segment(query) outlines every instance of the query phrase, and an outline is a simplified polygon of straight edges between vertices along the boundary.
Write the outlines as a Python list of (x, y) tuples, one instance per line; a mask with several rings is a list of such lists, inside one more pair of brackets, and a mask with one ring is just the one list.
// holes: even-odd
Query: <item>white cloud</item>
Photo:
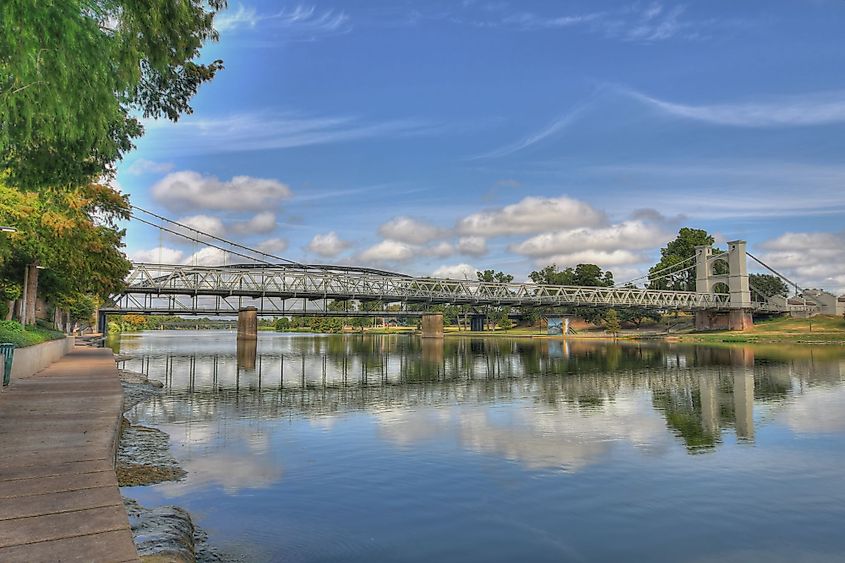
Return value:
[(774, 239), (768, 240), (760, 245), (764, 252), (759, 256), (762, 261), (804, 287), (827, 289), (837, 294), (845, 294), (845, 232), (837, 233), (813, 232), (788, 232)]
[(266, 253), (278, 255), (283, 252), (288, 248), (288, 243), (286, 240), (279, 238), (271, 238), (258, 243), (255, 247), (256, 249)]
[(476, 156), (472, 157), (473, 159), (494, 158), (510, 155), (537, 143), (567, 128), (578, 120), (585, 112), (589, 108), (591, 104), (585, 102), (577, 106), (567, 113), (557, 118), (540, 130), (521, 139), (515, 142)]
[(588, 204), (565, 196), (555, 198), (527, 197), (517, 203), (500, 208), (473, 214), (459, 221), (457, 230), (464, 235), (490, 236), (535, 233), (551, 230), (595, 226), (605, 223), (605, 215)]
[(214, 19), (214, 26), (220, 32), (225, 32), (231, 30), (242, 28), (254, 28), (261, 19), (254, 7), (247, 7), (239, 3), (236, 9), (228, 9), (217, 14)]
[[(582, 228), (541, 234), (514, 245), (509, 249), (518, 254), (534, 257), (543, 257), (555, 255), (563, 255), (589, 251), (650, 250), (657, 248), (672, 236), (659, 226), (641, 221), (634, 220), (599, 228)], [(626, 263), (617, 261), (623, 256), (617, 253), (615, 263)]]
[(595, 264), (606, 269), (613, 266), (637, 264), (643, 263), (646, 258), (643, 254), (630, 251), (631, 250), (615, 250), (611, 251), (586, 249), (588, 250), (584, 250), (547, 256), (537, 259), (536, 264), (544, 266), (550, 264), (555, 264), (561, 267), (565, 267), (574, 266), (581, 263)]
[(440, 257), (445, 257), (450, 256), (455, 253), (455, 249), (453, 245), (449, 243), (444, 241), (437, 244), (431, 247), (424, 249), (424, 253), (429, 256)]
[[(193, 216), (185, 217), (179, 219), (176, 221), (199, 231), (215, 236), (220, 237), (224, 235), (226, 230), (222, 220), (217, 217), (202, 214)], [(197, 237), (197, 233), (189, 229), (184, 229), (177, 227), (173, 229), (184, 233), (189, 237)]]
[(165, 155), (208, 154), (289, 148), (376, 138), (403, 138), (442, 132), (444, 125), (413, 119), (401, 119), (389, 121), (369, 122), (353, 116), (318, 116), (304, 115), (293, 112), (281, 113), (255, 112), (214, 117), (190, 115), (179, 120), (178, 125), (166, 120), (144, 120), (146, 134), (139, 144), (146, 152)]
[[(446, 12), (440, 15), (432, 15), (427, 19), (446, 19), (450, 22), (488, 29), (507, 28), (525, 32), (558, 31), (562, 30), (592, 33), (610, 39), (629, 42), (652, 43), (676, 38), (692, 40), (703, 39), (710, 33), (718, 30), (722, 27), (733, 27), (741, 23), (735, 20), (728, 21), (711, 18), (701, 19), (685, 18), (686, 6), (678, 5), (666, 10), (661, 2), (638, 2), (609, 10), (576, 14), (544, 14), (522, 11), (511, 11), (506, 3), (482, 5), (480, 11)], [(472, 4), (464, 4), (464, 8), (473, 9)], [(419, 17), (416, 21), (424, 19)]]
[(241, 234), (265, 234), (274, 230), (277, 227), (276, 214), (270, 211), (264, 211), (258, 213), (247, 221), (235, 224), (233, 230)]
[(721, 104), (697, 105), (674, 103), (631, 90), (622, 90), (628, 95), (670, 116), (720, 125), (740, 127), (783, 127), (824, 125), (845, 122), (845, 92), (812, 93), (759, 101)]
[(331, 10), (318, 11), (316, 7), (299, 5), (292, 9), (283, 10), (270, 14), (259, 14), (255, 8), (238, 4), (235, 10), (230, 9), (218, 14), (215, 18), (215, 28), (222, 33), (246, 28), (253, 29), (260, 25), (266, 25), (272, 27), (274, 31), (283, 33), (283, 38), (294, 39), (312, 39), (318, 36), (335, 34), (348, 32), (351, 28), (348, 15), (344, 12)]
[(422, 244), (441, 237), (445, 234), (444, 230), (425, 222), (409, 217), (400, 216), (393, 219), (384, 224), (379, 227), (379, 234), (386, 238), (410, 244)]
[(766, 218), (845, 214), (845, 165), (813, 164), (783, 161), (734, 159), (704, 159), (692, 161), (632, 164), (592, 167), (591, 172), (599, 174), (602, 182), (621, 183), (645, 188), (617, 193), (610, 201), (615, 212), (642, 206), (642, 201), (660, 201), (663, 213), (681, 214), (701, 220)]
[(216, 177), (192, 171), (182, 171), (169, 174), (152, 187), (153, 198), (158, 202), (173, 210), (194, 209), (207, 209), (237, 211), (261, 211), (291, 196), (291, 191), (288, 186), (274, 179), (265, 179), (246, 176), (236, 176), (228, 181), (223, 181)]
[(432, 277), (462, 280), (468, 279), (471, 280), (476, 280), (477, 278), (476, 274), (479, 270), (473, 266), (465, 263), (459, 263), (461, 264), (447, 265), (442, 265), (431, 273)]
[(136, 175), (141, 175), (149, 173), (159, 174), (166, 173), (172, 170), (175, 165), (169, 162), (159, 162), (142, 158), (138, 158), (132, 162), (126, 170), (129, 174)]
[(220, 249), (211, 247), (205, 247), (196, 252), (182, 262), (187, 265), (198, 266), (217, 266), (232, 263), (233, 258), (240, 259), (240, 258)]
[(139, 250), (129, 253), (128, 257), (131, 261), (141, 263), (168, 264), (177, 264), (182, 261), (184, 254), (181, 250), (165, 247), (158, 247), (153, 249), (143, 250)]
[(308, 250), (324, 257), (331, 258), (335, 257), (350, 247), (352, 243), (341, 239), (333, 230), (328, 233), (315, 235), (307, 246)]
[(458, 250), (461, 254), (473, 256), (480, 256), (485, 255), (488, 251), (486, 241), (483, 237), (473, 236), (461, 237), (458, 241)]
[(417, 254), (417, 250), (412, 246), (402, 242), (388, 239), (370, 247), (360, 254), (360, 259), (366, 262), (376, 263), (389, 262), (405, 262), (411, 259)]

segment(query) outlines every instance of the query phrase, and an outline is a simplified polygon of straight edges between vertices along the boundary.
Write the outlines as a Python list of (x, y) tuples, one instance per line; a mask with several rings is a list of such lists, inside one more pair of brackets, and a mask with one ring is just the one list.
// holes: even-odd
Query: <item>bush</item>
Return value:
[(59, 339), (64, 337), (63, 333), (43, 328), (31, 326), (25, 327), (16, 321), (0, 321), (0, 343), (13, 343), (17, 347), (24, 347), (33, 345), (52, 340)]

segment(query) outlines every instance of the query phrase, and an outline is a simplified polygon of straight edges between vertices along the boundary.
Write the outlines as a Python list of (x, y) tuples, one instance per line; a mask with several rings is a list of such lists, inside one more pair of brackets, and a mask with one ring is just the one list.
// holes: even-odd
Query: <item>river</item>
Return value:
[(115, 346), (131, 358), (124, 366), (165, 382), (164, 394), (130, 410), (130, 421), (157, 427), (170, 434), (173, 453), (189, 473), (183, 481), (123, 490), (146, 505), (177, 504), (189, 510), (217, 547), (248, 561), (533, 561), (768, 562), (845, 560), (845, 347), (703, 346), (657, 342), (629, 343), (469, 337), (423, 340), (418, 337), (261, 333), (256, 348), (236, 345), (235, 333), (221, 331), (164, 331), (122, 335)]

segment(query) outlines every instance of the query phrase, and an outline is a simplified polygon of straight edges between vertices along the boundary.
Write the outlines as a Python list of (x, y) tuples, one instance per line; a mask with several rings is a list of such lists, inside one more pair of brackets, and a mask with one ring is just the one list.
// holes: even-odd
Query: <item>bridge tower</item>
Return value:
[[(695, 312), (695, 330), (743, 330), (750, 327), (753, 323), (751, 312), (752, 305), (747, 266), (746, 241), (738, 240), (728, 242), (728, 249), (726, 253), (713, 255), (711, 246), (699, 246), (695, 248), (696, 293), (729, 293), (730, 302), (727, 310), (704, 310)], [(728, 273), (716, 273), (716, 267), (721, 261), (726, 267)]]

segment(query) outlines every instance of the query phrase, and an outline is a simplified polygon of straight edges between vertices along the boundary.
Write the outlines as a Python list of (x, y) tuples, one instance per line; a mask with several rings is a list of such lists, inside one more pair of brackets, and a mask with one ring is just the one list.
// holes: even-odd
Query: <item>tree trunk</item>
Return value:
[(26, 300), (24, 304), (24, 318), (22, 324), (29, 325), (35, 324), (36, 305), (39, 271), (37, 267), (37, 263), (32, 263), (27, 266), (27, 275)]
[(5, 320), (7, 321), (12, 320), (14, 313), (16, 304), (17, 304), (16, 300), (7, 300), (7, 310), (4, 321)]

